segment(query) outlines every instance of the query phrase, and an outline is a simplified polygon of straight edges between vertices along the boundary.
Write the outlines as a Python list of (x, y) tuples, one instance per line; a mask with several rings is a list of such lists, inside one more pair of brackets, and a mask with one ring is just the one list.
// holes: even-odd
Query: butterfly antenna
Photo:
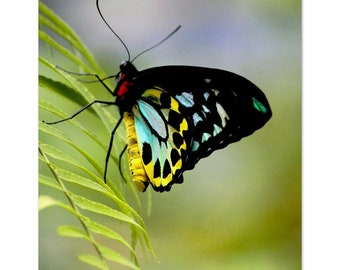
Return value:
[(181, 27), (181, 25), (180, 25), (175, 29), (163, 39), (159, 42), (147, 49), (143, 51), (133, 58), (131, 61), (132, 62), (138, 57), (143, 54), (153, 49), (161, 44), (177, 32)]
[(124, 47), (127, 53), (128, 57), (128, 61), (130, 61), (130, 53), (126, 45), (122, 39), (120, 37), (111, 27), (105, 19), (101, 12), (100, 8), (99, 7), (99, 0), (96, 0), (96, 4), (98, 12), (104, 22), (111, 31), (118, 39)]

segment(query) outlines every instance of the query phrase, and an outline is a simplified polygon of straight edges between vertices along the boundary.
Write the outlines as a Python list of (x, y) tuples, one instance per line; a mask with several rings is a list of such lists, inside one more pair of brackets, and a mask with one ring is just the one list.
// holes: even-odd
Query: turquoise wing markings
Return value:
[(156, 189), (165, 190), (167, 186), (171, 185), (174, 180), (178, 180), (182, 173), (182, 159), (186, 152), (189, 143), (184, 138), (184, 133), (188, 128), (188, 124), (185, 118), (177, 120), (179, 113), (179, 103), (166, 92), (156, 89), (149, 89), (143, 93), (142, 98), (137, 100), (137, 104), (133, 110), (137, 139), (142, 161), (146, 173), (151, 183)]

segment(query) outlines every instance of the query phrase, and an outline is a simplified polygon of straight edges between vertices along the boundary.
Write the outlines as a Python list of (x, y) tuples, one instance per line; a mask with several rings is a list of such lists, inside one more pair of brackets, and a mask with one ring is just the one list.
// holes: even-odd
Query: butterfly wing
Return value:
[[(187, 159), (187, 152), (191, 145), (192, 136), (189, 124), (186, 118), (182, 107), (178, 101), (166, 92), (159, 88), (148, 89), (138, 98), (135, 106), (133, 106), (132, 111), (134, 121), (134, 125), (139, 154), (134, 156), (136, 158), (131, 158), (131, 147), (128, 140), (128, 148), (130, 164), (133, 179), (141, 191), (144, 191), (150, 182), (156, 191), (169, 191), (173, 183), (180, 183), (184, 180), (182, 176), (184, 165)], [(140, 167), (143, 167), (142, 177), (140, 177)], [(129, 132), (128, 136), (133, 133)]]
[[(137, 85), (142, 89), (148, 89), (151, 87), (157, 87), (168, 94), (172, 99), (176, 99), (184, 109), (183, 113), (192, 129), (192, 142), (186, 158), (185, 164), (182, 165), (181, 171), (192, 169), (199, 160), (209, 155), (215, 150), (222, 148), (233, 142), (235, 142), (261, 128), (270, 118), (272, 114), (269, 104), (265, 96), (259, 88), (245, 78), (234, 73), (223, 70), (188, 66), (163, 66), (140, 71), (135, 79), (135, 85)], [(149, 142), (149, 144), (155, 146), (155, 142)]]

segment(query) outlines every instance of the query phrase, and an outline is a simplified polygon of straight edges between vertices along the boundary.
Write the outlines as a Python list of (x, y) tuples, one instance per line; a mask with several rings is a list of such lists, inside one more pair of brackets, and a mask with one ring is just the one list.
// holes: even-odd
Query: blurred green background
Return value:
[[(160, 194), (152, 191), (152, 211), (150, 217), (143, 211), (148, 232), (159, 261), (155, 261), (149, 254), (146, 259), (141, 251), (141, 269), (276, 269), (301, 269), (301, 1), (250, 0), (242, 1), (192, 0), (153, 0), (141, 1), (133, 0), (117, 1), (101, 0), (100, 4), (105, 17), (127, 45), (133, 56), (159, 41), (181, 23), (182, 29), (160, 46), (137, 59), (134, 63), (140, 70), (155, 66), (177, 64), (220, 68), (240, 74), (252, 81), (264, 91), (271, 105), (273, 117), (264, 127), (249, 137), (216, 152), (196, 165), (195, 169), (184, 174), (184, 184), (173, 186), (171, 192)], [(99, 18), (95, 5), (95, 0), (48, 1), (43, 2), (73, 27), (90, 49), (109, 75), (117, 73), (120, 62), (127, 59), (125, 49)], [(57, 226), (68, 221), (63, 211), (55, 209), (41, 211), (39, 223), (40, 269), (94, 269), (76, 260), (79, 250), (85, 250), (83, 241), (59, 237), (56, 233)], [(48, 58), (52, 63), (62, 61), (52, 53)], [(148, 194), (140, 194), (145, 211)], [(97, 158), (104, 161), (105, 153), (100, 151)], [(97, 135), (109, 138), (100, 128)], [(91, 124), (95, 130), (97, 119), (93, 117)], [(66, 110), (73, 113), (78, 108), (74, 106)], [(40, 53), (45, 54), (44, 47), (40, 46)], [(118, 169), (111, 165), (110, 171)]]

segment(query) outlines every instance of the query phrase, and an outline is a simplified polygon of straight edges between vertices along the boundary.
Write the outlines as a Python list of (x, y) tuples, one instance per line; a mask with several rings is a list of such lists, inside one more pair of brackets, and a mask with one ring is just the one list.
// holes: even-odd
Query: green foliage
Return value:
[[(110, 263), (114, 262), (132, 269), (139, 269), (138, 259), (136, 254), (137, 242), (143, 249), (147, 249), (154, 254), (142, 218), (130, 204), (121, 188), (114, 184), (122, 182), (118, 173), (116, 179), (108, 178), (107, 185), (102, 181), (104, 160), (98, 161), (93, 152), (82, 140), (77, 134), (81, 134), (85, 141), (95, 145), (95, 152), (101, 151), (105, 152), (107, 148), (107, 142), (101, 139), (87, 128), (90, 121), (86, 120), (91, 116), (95, 118), (97, 124), (109, 134), (117, 121), (118, 114), (113, 115), (108, 108), (101, 106), (93, 106), (88, 110), (88, 117), (82, 120), (72, 119), (67, 124), (49, 125), (39, 121), (39, 158), (40, 162), (39, 183), (40, 190), (39, 205), (39, 211), (46, 210), (55, 205), (78, 220), (78, 225), (60, 225), (57, 231), (59, 235), (76, 239), (81, 239), (93, 246), (93, 252), (79, 255), (79, 260), (98, 269), (110, 269)], [(89, 88), (92, 84), (84, 82), (53, 64), (40, 54), (39, 61), (40, 66), (39, 85), (40, 89), (39, 108), (40, 117), (55, 117), (62, 119), (70, 115), (61, 109), (69, 103), (76, 105), (80, 108), (96, 99)], [(84, 73), (96, 74), (103, 76), (104, 74), (90, 53), (71, 28), (43, 4), (39, 2), (39, 25), (40, 51), (46, 47), (53, 53), (59, 52), (62, 57), (78, 67)], [(139, 198), (131, 181), (127, 179), (127, 188), (136, 205), (140, 208)], [(115, 138), (115, 144), (123, 148), (125, 144), (119, 133)], [(110, 159), (111, 165), (117, 165), (119, 153), (115, 152)], [(119, 244), (113, 247), (109, 247), (112, 241)], [(126, 237), (126, 231), (130, 232), (130, 237)]]

